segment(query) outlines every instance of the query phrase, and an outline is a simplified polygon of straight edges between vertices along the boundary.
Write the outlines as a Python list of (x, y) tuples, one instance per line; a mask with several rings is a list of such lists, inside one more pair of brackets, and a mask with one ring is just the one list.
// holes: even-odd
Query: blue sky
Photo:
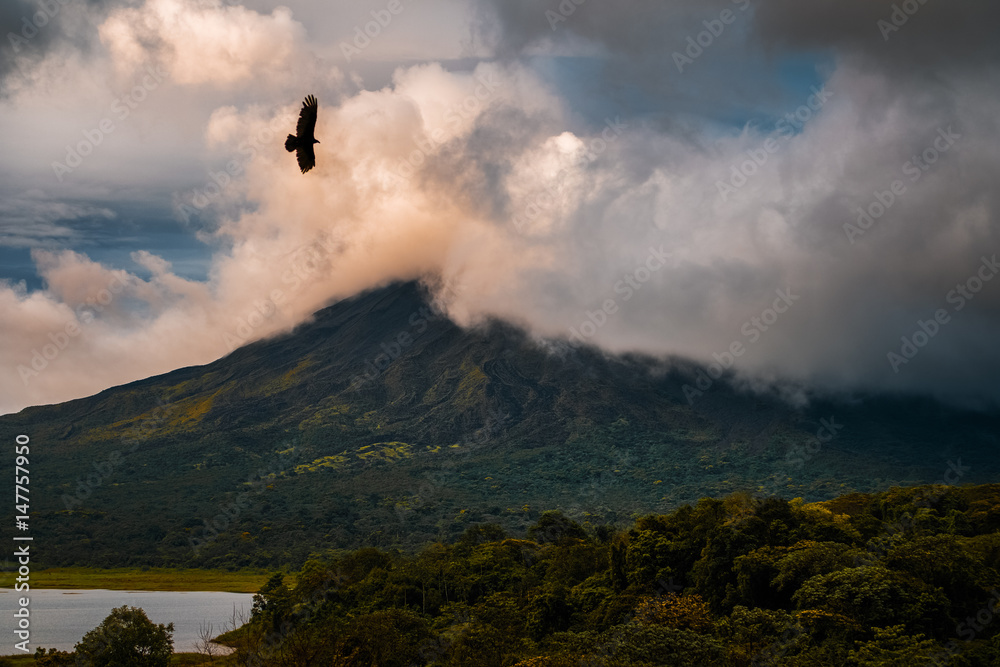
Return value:
[[(818, 392), (880, 391), (926, 393), (969, 405), (995, 403), (1000, 356), (992, 344), (1000, 308), (1000, 284), (983, 286), (946, 328), (903, 365), (890, 362), (955, 289), (973, 278), (997, 248), (997, 50), (985, 26), (995, 24), (997, 8), (982, 0), (924, 5), (896, 31), (883, 32), (892, 2), (855, 0), (804, 7), (790, 0), (585, 3), (553, 24), (559, 1), (441, 0), (402, 3), (396, 15), (376, 0), (334, 6), (317, 1), (227, 3), (209, 0), (107, 0), (66, 4), (30, 37), (17, 37), (38, 10), (29, 0), (12, 0), (0, 12), (4, 35), (0, 105), (0, 309), (0, 412), (89, 394), (115, 384), (218, 358), (230, 350), (230, 334), (262, 303), (281, 291), (281, 307), (243, 342), (286, 331), (325, 304), (398, 279), (448, 285), (450, 315), (464, 325), (492, 315), (509, 318), (543, 336), (566, 337), (610, 294), (624, 307), (588, 341), (615, 352), (634, 351), (711, 363), (784, 288), (804, 295), (740, 361), (740, 381), (802, 397)], [(303, 177), (280, 143), (309, 93), (320, 97), (318, 168)], [(671, 257), (626, 304), (614, 288), (662, 246)], [(125, 286), (90, 323), (77, 321), (111, 281)], [(788, 134), (779, 121), (812, 101), (817, 88), (831, 94)], [(875, 210), (897, 180), (901, 191), (869, 227), (858, 230), (858, 211)], [(66, 347), (42, 355), (54, 335), (70, 324), (85, 325)], [(935, 157), (918, 181), (907, 180), (905, 164), (919, 153)], [(192, 217), (182, 210), (222, 180), (209, 202)], [(66, 170), (67, 152), (83, 145), (81, 164)], [(960, 140), (934, 149), (942, 131)], [(625, 129), (609, 134), (606, 122), (617, 117)]]

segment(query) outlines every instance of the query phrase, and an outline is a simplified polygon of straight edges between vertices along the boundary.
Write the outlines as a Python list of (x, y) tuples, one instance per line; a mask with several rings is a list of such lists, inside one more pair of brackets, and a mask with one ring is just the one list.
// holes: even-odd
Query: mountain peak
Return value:
[[(426, 291), (416, 283), (397, 283), (352, 297), (322, 310), (292, 332), (247, 345), (206, 366), (182, 369), (61, 405), (32, 408), (0, 419), (9, 431), (31, 433), (40, 512), (61, 547), (50, 564), (116, 563), (133, 562), (204, 565), (243, 552), (246, 566), (299, 560), (284, 548), (288, 529), (311, 535), (302, 544), (411, 546), (456, 536), (472, 523), (490, 520), (514, 529), (535, 518), (530, 507), (560, 508), (577, 517), (614, 522), (641, 513), (665, 511), (685, 502), (739, 490), (821, 500), (849, 491), (874, 491), (896, 484), (932, 483), (960, 461), (965, 483), (995, 478), (997, 418), (891, 399), (850, 405), (822, 401), (800, 410), (772, 398), (739, 392), (721, 381), (692, 403), (683, 390), (696, 376), (667, 362), (635, 357), (613, 357), (585, 347), (561, 356), (546, 351), (520, 330), (500, 322), (463, 330), (433, 308)], [(187, 543), (206, 517), (213, 517), (263, 476), (267, 484), (222, 534), (194, 554)]]

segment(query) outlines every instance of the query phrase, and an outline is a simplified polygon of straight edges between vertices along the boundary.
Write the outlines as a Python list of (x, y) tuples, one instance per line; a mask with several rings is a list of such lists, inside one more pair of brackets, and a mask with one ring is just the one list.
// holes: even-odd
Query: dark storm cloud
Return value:
[(1000, 41), (994, 36), (1000, 21), (1000, 4), (987, 0), (813, 0), (805, 3), (798, 0), (681, 0), (667, 3), (654, 0), (630, 0), (612, 3), (572, 0), (481, 0), (480, 36), (491, 38), (499, 55), (515, 55), (534, 45), (564, 40), (572, 34), (604, 46), (611, 53), (641, 56), (676, 49), (672, 37), (685, 35), (725, 9), (752, 14), (753, 29), (765, 45), (807, 49), (823, 48), (862, 53), (873, 59), (912, 66), (962, 62), (971, 66), (983, 65), (1000, 57)]
[(922, 74), (932, 70), (957, 67), (976, 69), (994, 64), (1000, 55), (1000, 42), (995, 35), (1000, 22), (1000, 4), (989, 0), (825, 0), (806, 2), (792, 0), (767, 0), (757, 4), (755, 18), (756, 30), (766, 45), (804, 49), (827, 48), (862, 55), (871, 61), (884, 64), (901, 73)]
[(97, 36), (93, 30), (80, 30), (72, 26), (79, 21), (98, 21), (101, 15), (116, 6), (125, 4), (125, 0), (4, 0), (0, 5), (0, 95), (7, 93), (11, 80), (16, 77), (24, 78), (30, 77), (32, 69), (38, 62), (53, 50), (62, 46), (68, 46), (79, 52), (88, 52)]
[(57, 16), (62, 7), (57, 0), (52, 3), (53, 7), (42, 9), (38, 4), (25, 0), (8, 0), (0, 4), (0, 33), (2, 40), (0, 47), (0, 90), (2, 90), (2, 82), (13, 72), (17, 72), (18, 68), (28, 65), (42, 55), (59, 34), (58, 28), (53, 25), (57, 20)]
[[(731, 313), (754, 310), (746, 304), (762, 301), (768, 285), (789, 285), (802, 295), (792, 314), (766, 334), (741, 363), (752, 377), (792, 377), (812, 387), (841, 388), (864, 387), (933, 393), (953, 399), (999, 398), (994, 377), (1000, 370), (1000, 355), (990, 343), (1000, 320), (1000, 293), (991, 285), (965, 304), (915, 360), (893, 366), (886, 362), (936, 309), (955, 307), (945, 299), (1000, 248), (1000, 209), (993, 184), (1000, 180), (996, 89), (1000, 5), (984, 1), (886, 0), (755, 0), (744, 14), (734, 2), (529, 3), (483, 0), (497, 55), (604, 53), (605, 70), (588, 82), (596, 98), (615, 95), (622, 84), (637, 87), (676, 117), (681, 96), (692, 94), (725, 108), (744, 96), (747, 107), (770, 97), (782, 59), (829, 59), (823, 75), (835, 96), (746, 183), (721, 199), (711, 183), (731, 181), (729, 174), (767, 139), (767, 130), (753, 125), (716, 143), (702, 132), (688, 145), (674, 127), (662, 125), (651, 135), (634, 120), (632, 133), (645, 139), (623, 144), (610, 200), (593, 191), (568, 226), (569, 257), (588, 267), (598, 267), (607, 248), (620, 248), (636, 232), (624, 233), (621, 220), (654, 222), (679, 257), (693, 256), (670, 271), (669, 283), (636, 293), (633, 303), (595, 336), (595, 342), (617, 349), (675, 350), (703, 360), (742, 337), (740, 323), (725, 315), (714, 324), (705, 311)], [(682, 76), (674, 69), (673, 54), (726, 8), (738, 16)], [(894, 182), (904, 192), (858, 237), (846, 225), (857, 225), (859, 207), (874, 209)], [(655, 147), (660, 203), (642, 198), (654, 190), (644, 174), (625, 176), (650, 147)], [(552, 276), (541, 292), (579, 296), (581, 277)], [(949, 128), (962, 139), (942, 155), (933, 146)], [(579, 240), (583, 231), (600, 242), (596, 251)]]
[(752, 45), (755, 4), (752, 0), (725, 0), (662, 2), (639, 0), (611, 3), (588, 0), (547, 0), (543, 2), (478, 0), (479, 20), (476, 34), (485, 47), (500, 58), (511, 59), (527, 55), (571, 56), (555, 65), (561, 68), (553, 77), (578, 106), (585, 108), (598, 100), (618, 113), (649, 114), (668, 126), (682, 119), (698, 118), (700, 122), (744, 122), (750, 116), (775, 112), (795, 99), (806, 79), (776, 81), (772, 76), (774, 65), (767, 60), (765, 49)]
[(742, 1), (716, 0), (665, 3), (652, 0), (627, 0), (612, 3), (593, 0), (582, 2), (570, 0), (547, 0), (540, 2), (529, 0), (483, 0), (485, 14), (480, 25), (480, 36), (495, 40), (495, 46), (502, 55), (512, 55), (541, 42), (561, 39), (571, 33), (605, 46), (609, 51), (635, 55), (647, 54), (672, 48), (670, 37), (688, 30), (699, 21), (726, 8), (737, 8), (750, 4)]

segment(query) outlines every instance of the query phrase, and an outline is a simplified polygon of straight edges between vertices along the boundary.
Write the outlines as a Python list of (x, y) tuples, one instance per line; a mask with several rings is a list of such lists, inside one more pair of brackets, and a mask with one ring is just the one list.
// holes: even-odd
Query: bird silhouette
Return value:
[(296, 152), (297, 161), (302, 173), (306, 173), (315, 166), (315, 155), (313, 145), (321, 142), (314, 138), (314, 133), (318, 110), (318, 102), (315, 96), (309, 94), (305, 99), (297, 122), (296, 135), (289, 134), (285, 143), (286, 150), (290, 152)]

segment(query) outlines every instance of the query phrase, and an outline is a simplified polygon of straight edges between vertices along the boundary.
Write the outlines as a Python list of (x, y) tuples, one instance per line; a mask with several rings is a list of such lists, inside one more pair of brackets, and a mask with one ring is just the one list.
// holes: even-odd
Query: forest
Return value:
[(246, 665), (565, 667), (582, 665), (633, 666), (875, 666), (948, 665), (970, 667), (1000, 664), (1000, 532), (1000, 485), (954, 487), (941, 485), (893, 489), (875, 494), (851, 494), (816, 504), (740, 493), (683, 506), (670, 513), (640, 517), (627, 530), (578, 522), (558, 511), (544, 512), (523, 536), (511, 536), (492, 523), (472, 526), (453, 544), (433, 544), (413, 555), (370, 548), (314, 554), (288, 586), (285, 573), (275, 573), (254, 598), (253, 611), (217, 640), (235, 649), (223, 664)]

